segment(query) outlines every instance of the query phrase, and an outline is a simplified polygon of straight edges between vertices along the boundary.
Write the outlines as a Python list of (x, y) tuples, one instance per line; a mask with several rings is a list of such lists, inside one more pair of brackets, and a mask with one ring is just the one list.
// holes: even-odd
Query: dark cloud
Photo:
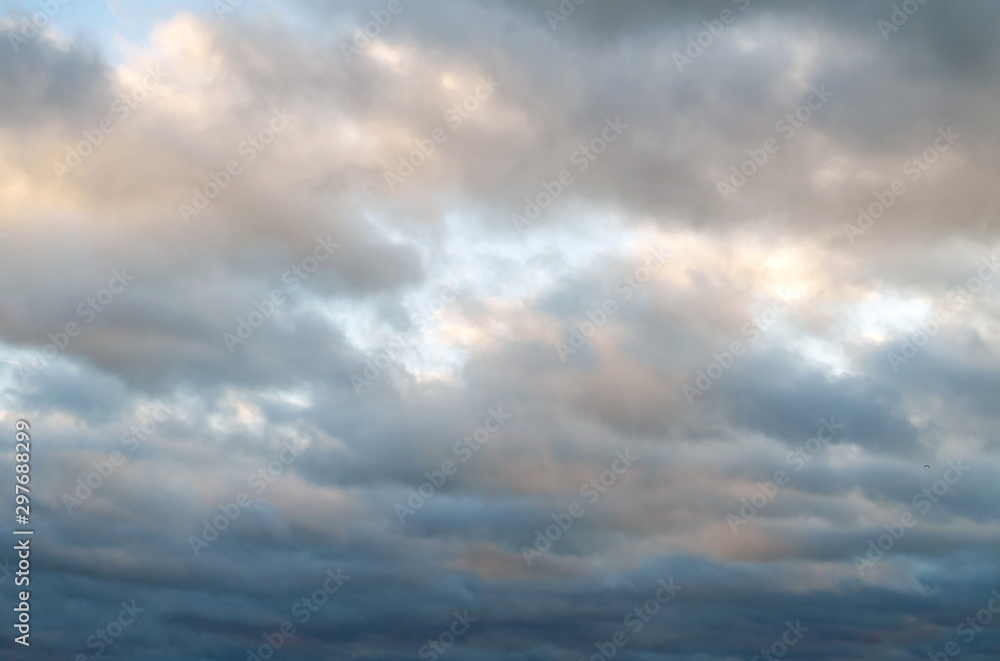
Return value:
[[(429, 658), (420, 648), (447, 629), (456, 610), (476, 618), (447, 659), (588, 659), (620, 629), (630, 637), (617, 658), (747, 659), (780, 639), (790, 621), (808, 629), (789, 652), (810, 659), (919, 659), (956, 640), (966, 659), (989, 659), (1000, 641), (989, 626), (968, 642), (954, 628), (986, 606), (1000, 580), (996, 557), (996, 371), (995, 236), (997, 7), (989, 2), (926, 3), (885, 39), (879, 27), (900, 2), (845, 2), (584, 2), (552, 29), (559, 2), (409, 2), (348, 62), (341, 47), (389, 4), (298, 1), (216, 15), (205, 7), (163, 16), (139, 44), (92, 43), (51, 30), (0, 54), (0, 282), (0, 378), (6, 420), (32, 420), (33, 649), (0, 640), (4, 658), (61, 659), (96, 653), (87, 638), (118, 616), (124, 601), (146, 609), (102, 654), (103, 658), (245, 659), (288, 619), (297, 629), (277, 653), (300, 659)], [(167, 73), (68, 173), (56, 169), (150, 68)], [(717, 188), (771, 137), (780, 148), (729, 198)], [(628, 617), (671, 578), (683, 589), (635, 632)], [(726, 9), (735, 19), (680, 66), (676, 57)], [(301, 610), (339, 567), (351, 579), (314, 610)], [(787, 115), (812, 102), (819, 87), (833, 94), (789, 135)], [(906, 511), (917, 521), (876, 558), (872, 549)], [(889, 207), (854, 235), (844, 229), (875, 202)], [(826, 421), (844, 426), (821, 448), (801, 454)], [(0, 607), (14, 608), (13, 576), (0, 569)], [(191, 543), (222, 520), (224, 529), (196, 554)], [(446, 135), (429, 155), (411, 157), (438, 129)], [(663, 263), (644, 271), (650, 248), (664, 251)], [(950, 313), (935, 329), (926, 322), (937, 310)], [(165, 419), (152, 418), (157, 401), (171, 409)], [(487, 432), (495, 410), (511, 417)], [(559, 534), (533, 557), (547, 529)], [(512, 213), (534, 221), (517, 232)], [(766, 493), (780, 470), (789, 482)], [(113, 275), (134, 275), (119, 292)]]

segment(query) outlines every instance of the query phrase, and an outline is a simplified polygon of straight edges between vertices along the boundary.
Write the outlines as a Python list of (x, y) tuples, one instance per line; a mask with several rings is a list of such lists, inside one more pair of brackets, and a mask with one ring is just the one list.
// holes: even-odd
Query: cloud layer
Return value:
[[(33, 632), (30, 650), (2, 637), (3, 658), (212, 659), (297, 658), (579, 659), (613, 650), (620, 659), (727, 661), (763, 654), (815, 659), (924, 659), (955, 644), (967, 660), (996, 658), (1000, 584), (996, 394), (999, 388), (996, 196), (999, 8), (988, 2), (554, 2), (223, 3), (156, 8), (157, 18), (109, 2), (115, 24), (82, 21), (74, 33), (61, 13), (29, 39), (22, 30), (35, 6), (0, 16), (9, 37), (0, 52), (0, 375), (5, 425), (32, 422)], [(128, 605), (134, 620), (108, 643), (101, 640)], [(16, 604), (13, 573), (0, 575), (4, 610)]]

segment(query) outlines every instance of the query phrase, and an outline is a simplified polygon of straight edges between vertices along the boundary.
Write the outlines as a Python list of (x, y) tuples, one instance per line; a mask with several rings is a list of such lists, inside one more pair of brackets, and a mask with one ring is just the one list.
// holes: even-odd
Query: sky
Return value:
[[(574, 661), (680, 661), (996, 659), (1000, 643), (1000, 431), (1000, 259), (996, 183), (1000, 173), (1000, 5), (984, 0), (675, 0), (435, 0), (217, 0), (141, 2), (57, 0), (0, 5), (0, 416), (11, 450), (0, 454), (0, 503), (14, 524), (17, 429), (30, 435), (30, 585), (18, 583), (18, 550), (0, 550), (0, 657), (7, 659)], [(30, 639), (12, 625), (24, 589), (30, 590)]]

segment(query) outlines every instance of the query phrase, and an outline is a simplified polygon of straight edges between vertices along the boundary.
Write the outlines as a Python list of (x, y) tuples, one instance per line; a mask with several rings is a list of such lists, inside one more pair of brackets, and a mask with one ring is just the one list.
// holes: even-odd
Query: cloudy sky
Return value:
[(1000, 645), (1000, 432), (1000, 293), (996, 180), (1000, 177), (1000, 6), (987, 0), (669, 1), (551, 0), (221, 0), (134, 2), (3, 2), (0, 28), (0, 409), (10, 450), (1, 454), (2, 504), (13, 525), (16, 420), (31, 424), (31, 647), (14, 642), (17, 551), (0, 551), (3, 659), (356, 659), (714, 661), (772, 658), (848, 660), (995, 659)]

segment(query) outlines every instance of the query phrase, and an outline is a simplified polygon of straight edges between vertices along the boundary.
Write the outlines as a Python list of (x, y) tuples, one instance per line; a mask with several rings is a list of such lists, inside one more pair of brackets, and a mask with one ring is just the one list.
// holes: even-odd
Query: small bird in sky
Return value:
[(931, 467), (928, 465), (924, 465), (924, 467), (929, 469)]

